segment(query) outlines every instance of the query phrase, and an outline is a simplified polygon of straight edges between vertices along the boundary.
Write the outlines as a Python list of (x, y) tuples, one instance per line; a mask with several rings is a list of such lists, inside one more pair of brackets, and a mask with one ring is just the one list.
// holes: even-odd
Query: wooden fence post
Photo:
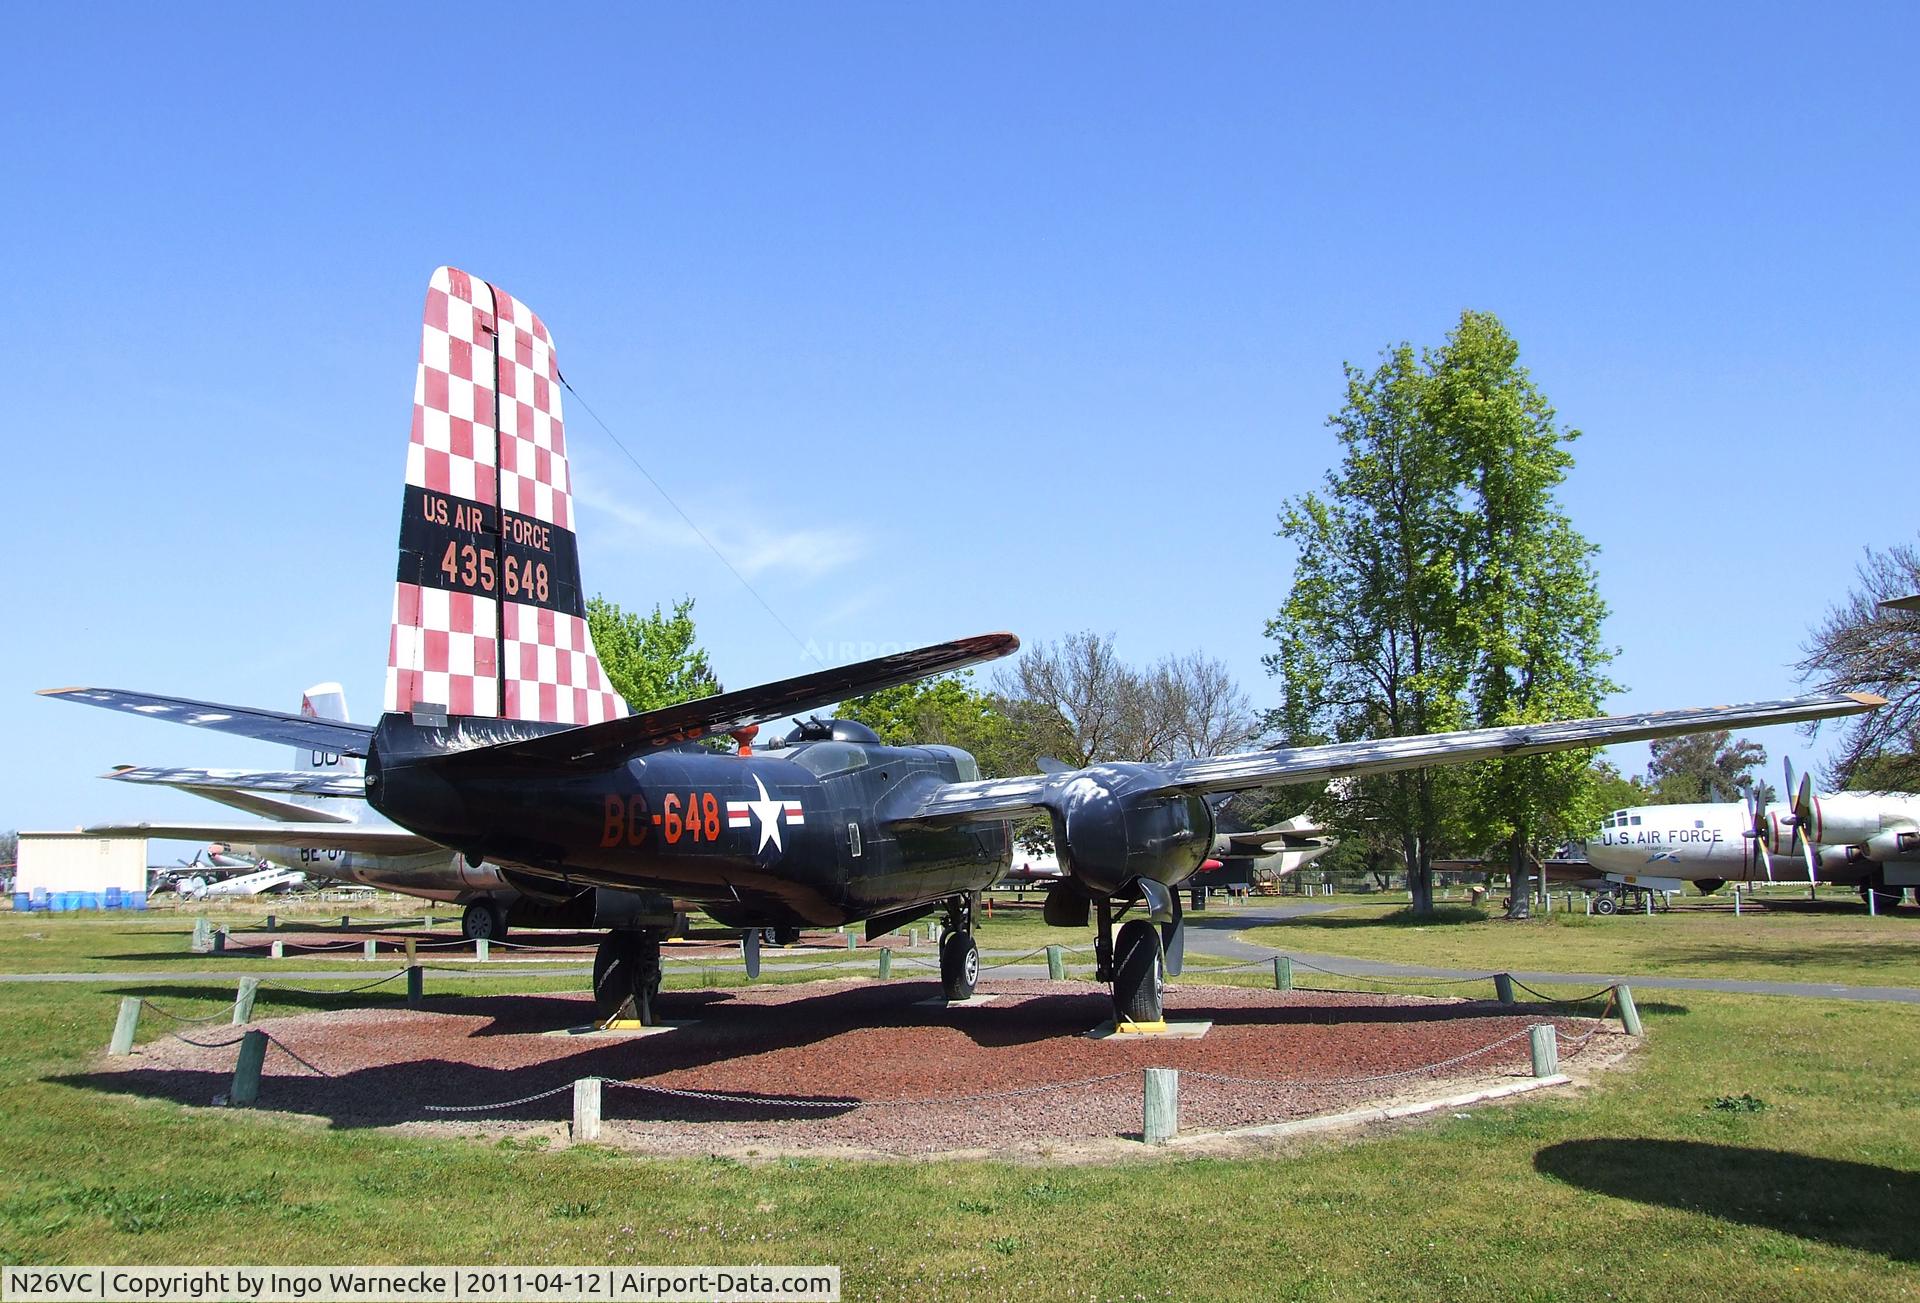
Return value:
[(1513, 987), (1513, 980), (1511, 974), (1502, 972), (1494, 975), (1494, 980), (1497, 998), (1500, 1003), (1509, 1005), (1515, 1002)]
[(242, 1026), (252, 1021), (252, 1016), (260, 981), (257, 977), (242, 977), (233, 1008), (231, 1026)]
[(879, 980), (890, 980), (892, 964), (892, 947), (882, 947), (879, 952), (878, 963), (878, 974)]
[(1178, 1133), (1178, 1070), (1147, 1067), (1144, 1071), (1143, 1116), (1143, 1138), (1147, 1144), (1164, 1144)]
[(485, 961), (489, 959), (490, 951), (490, 941), (486, 938), (476, 938), (474, 943), (475, 947), (475, 958), (480, 961)]
[(1065, 969), (1063, 948), (1057, 944), (1051, 944), (1046, 947), (1048, 974), (1049, 979), (1056, 981), (1063, 980), (1065, 976)]
[(1616, 999), (1619, 1005), (1623, 1029), (1628, 1035), (1639, 1036), (1643, 1034), (1642, 1025), (1630, 987), (1623, 983), (1615, 986)]
[(370, 960), (376, 959), (377, 954), (377, 943), (374, 939), (368, 938), (363, 943), (363, 958)]
[(190, 952), (198, 954), (207, 953), (212, 947), (210, 920), (204, 916), (195, 918), (192, 938), (190, 944)]
[(423, 1000), (423, 969), (417, 965), (410, 965), (406, 970), (406, 1002), (409, 1008), (418, 1008)]
[(284, 958), (284, 942), (279, 939), (275, 939), (270, 944), (270, 957), (275, 960)]
[(1537, 1078), (1552, 1076), (1558, 1073), (1559, 1063), (1557, 1044), (1557, 1028), (1552, 1024), (1540, 1024), (1529, 1028), (1533, 1076)]
[(575, 1079), (573, 1093), (573, 1117), (572, 1138), (575, 1143), (585, 1143), (599, 1140), (601, 1131), (602, 1080), (596, 1077)]
[(245, 1033), (241, 1042), (228, 1099), (229, 1105), (235, 1107), (250, 1107), (257, 1102), (261, 1075), (268, 1039), (264, 1031), (256, 1029)]
[(141, 1006), (141, 998), (129, 996), (121, 999), (114, 1030), (110, 1042), (109, 1053), (116, 1056), (131, 1054)]
[(1293, 988), (1292, 960), (1289, 956), (1282, 955), (1274, 957), (1272, 962), (1274, 989), (1278, 991), (1287, 991)]

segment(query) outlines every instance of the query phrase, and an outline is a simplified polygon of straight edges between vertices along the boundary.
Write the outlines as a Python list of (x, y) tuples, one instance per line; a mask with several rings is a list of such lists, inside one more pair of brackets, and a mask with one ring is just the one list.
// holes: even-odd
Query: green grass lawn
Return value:
[(1246, 931), (1246, 940), (1279, 949), (1478, 970), (1548, 970), (1920, 987), (1920, 916), (1911, 907), (1875, 918), (1853, 905), (1784, 901), (1770, 907), (1747, 907), (1738, 918), (1727, 908), (1678, 908), (1669, 913), (1605, 917), (1563, 912), (1518, 923), (1462, 907), (1443, 907), (1432, 921), (1419, 921), (1403, 910), (1356, 909), (1295, 919)]
[[(438, 1262), (835, 1263), (845, 1268), (846, 1298), (1169, 1298), (1894, 1299), (1920, 1291), (1920, 1008), (1700, 995), (1642, 1001), (1651, 1034), (1635, 1064), (1587, 1092), (1489, 1108), (1348, 1144), (1308, 1143), (1271, 1157), (1240, 1161), (1157, 1155), (1103, 1168), (989, 1163), (644, 1160), (593, 1147), (556, 1151), (522, 1142), (431, 1140), (106, 1095), (81, 1081), (110, 1029), (119, 987), (0, 987), (0, 1256), (9, 1262)], [(215, 1011), (229, 993), (168, 992), (163, 1003), (179, 1014)], [(500, 986), (435, 975), (432, 988), (499, 991)], [(1751, 1096), (1759, 1107), (1714, 1107)]]

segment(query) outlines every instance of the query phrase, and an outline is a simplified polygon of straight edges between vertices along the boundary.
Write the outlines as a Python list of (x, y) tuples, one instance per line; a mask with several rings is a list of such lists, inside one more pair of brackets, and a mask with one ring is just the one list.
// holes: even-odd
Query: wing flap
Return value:
[(153, 717), (282, 744), (359, 757), (365, 757), (374, 732), (370, 726), (248, 707), (227, 706), (187, 699), (111, 689), (74, 687), (43, 690), (37, 695)]

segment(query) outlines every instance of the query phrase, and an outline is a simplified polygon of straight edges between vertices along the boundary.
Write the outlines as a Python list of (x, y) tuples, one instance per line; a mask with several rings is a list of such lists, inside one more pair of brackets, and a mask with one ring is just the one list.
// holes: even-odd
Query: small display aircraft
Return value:
[[(442, 267), (429, 285), (406, 468), (383, 718), (374, 726), (113, 689), (57, 688), (50, 696), (365, 760), (364, 796), (398, 827), (372, 828), (318, 818), (277, 824), (280, 844), (392, 854), (455, 852), (475, 867), (491, 862), (517, 891), (538, 900), (581, 907), (606, 934), (596, 958), (593, 990), (602, 1018), (655, 1022), (661, 945), (679, 897), (742, 932), (751, 971), (762, 930), (863, 923), (870, 938), (934, 913), (944, 920), (939, 971), (949, 1000), (969, 996), (980, 972), (973, 926), (979, 893), (1008, 872), (1014, 819), (1048, 818), (1064, 878), (1049, 887), (1043, 914), (1055, 926), (1094, 921), (1098, 978), (1111, 983), (1117, 1021), (1146, 1026), (1161, 1020), (1163, 976), (1178, 969), (1184, 926), (1176, 888), (1200, 867), (1216, 843), (1211, 795), (1268, 786), (1856, 713), (1885, 703), (1865, 694), (1814, 695), (1739, 705), (1267, 750), (1162, 763), (1113, 763), (987, 780), (968, 753), (949, 746), (884, 746), (864, 725), (836, 718), (805, 720), (768, 747), (754, 748), (759, 724), (1011, 654), (1019, 643), (1010, 633), (983, 634), (634, 714), (608, 684), (589, 634), (574, 535), (573, 489), (562, 420), (561, 379), (547, 326), (520, 302), (477, 277)], [(223, 837), (208, 825), (149, 823), (94, 830), (101, 834)], [(266, 775), (281, 793), (339, 789), (346, 775)], [(702, 745), (731, 735), (733, 753)]]
[(1587, 845), (1590, 862), (1609, 882), (1673, 891), (1689, 880), (1711, 893), (1729, 881), (1837, 882), (1854, 884), (1864, 899), (1872, 891), (1878, 908), (1897, 906), (1906, 887), (1920, 887), (1920, 795), (1894, 792), (1814, 793), (1810, 774), (1796, 776), (1790, 760), (1785, 765), (1787, 801), (1763, 805), (1756, 801), (1641, 806), (1610, 813)]

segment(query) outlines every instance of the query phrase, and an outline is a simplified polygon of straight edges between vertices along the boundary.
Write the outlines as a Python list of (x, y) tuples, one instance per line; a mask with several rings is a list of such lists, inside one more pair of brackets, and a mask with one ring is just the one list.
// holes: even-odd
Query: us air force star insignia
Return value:
[(728, 802), (729, 825), (733, 827), (745, 827), (750, 816), (759, 823), (760, 835), (756, 851), (764, 849), (770, 840), (777, 850), (784, 850), (781, 837), (780, 826), (783, 816), (788, 824), (799, 825), (805, 821), (801, 802), (770, 797), (759, 775), (753, 775), (759, 795), (759, 800), (733, 800)]

